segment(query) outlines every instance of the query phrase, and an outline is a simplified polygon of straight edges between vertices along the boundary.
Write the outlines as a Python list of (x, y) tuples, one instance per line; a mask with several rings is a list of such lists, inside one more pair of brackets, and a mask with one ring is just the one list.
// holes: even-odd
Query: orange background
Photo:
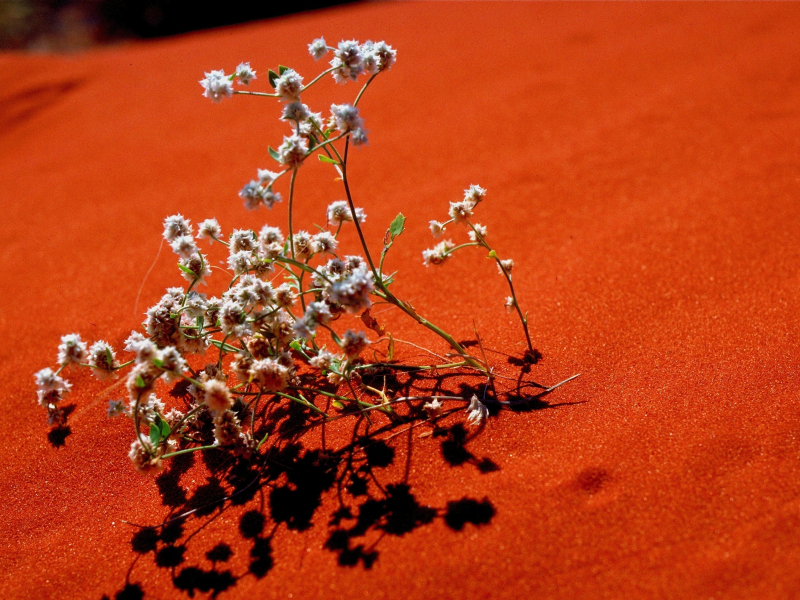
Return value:
[[(696, 4), (399, 3), (360, 5), (165, 40), (107, 48), (73, 56), (0, 55), (0, 197), (3, 203), (0, 254), (0, 373), (2, 400), (0, 597), (97, 597), (140, 589), (150, 598), (182, 597), (174, 578), (183, 567), (232, 572), (235, 582), (218, 597), (553, 597), (787, 598), (800, 594), (800, 498), (798, 372), (800, 125), (800, 11), (796, 3)], [(60, 448), (49, 444), (43, 410), (35, 402), (34, 372), (53, 363), (60, 334), (74, 332), (120, 345), (165, 287), (183, 283), (166, 248), (136, 297), (158, 252), (162, 219), (178, 211), (196, 223), (215, 215), (225, 230), (284, 224), (286, 206), (247, 214), (235, 193), (264, 166), (285, 130), (275, 101), (238, 96), (217, 106), (201, 96), (202, 72), (249, 60), (260, 76), (251, 87), (265, 90), (267, 69), (287, 63), (310, 80), (321, 67), (306, 54), (306, 44), (322, 34), (328, 41), (384, 39), (398, 50), (398, 62), (388, 75), (379, 77), (362, 102), (371, 145), (352, 154), (355, 201), (367, 210), (366, 236), (376, 244), (398, 210), (408, 216), (407, 230), (392, 249), (391, 266), (400, 270), (397, 292), (461, 339), (472, 337), (473, 321), (490, 347), (519, 353), (520, 327), (501, 307), (506, 292), (490, 261), (465, 253), (437, 270), (422, 268), (420, 250), (433, 245), (426, 228), (473, 182), (490, 190), (477, 214), (502, 256), (516, 259), (515, 281), (542, 359), (530, 376), (548, 385), (580, 371), (581, 377), (548, 398), (551, 409), (501, 413), (465, 447), (474, 459), (455, 466), (443, 458), (442, 440), (413, 434), (408, 482), (416, 501), (439, 512), (434, 520), (399, 536), (371, 530), (362, 542), (379, 553), (371, 568), (338, 565), (338, 555), (325, 547), (337, 502), (333, 490), (324, 493), (308, 529), (278, 527), (270, 542), (273, 565), (263, 578), (247, 573), (254, 541), (239, 532), (243, 512), (260, 507), (267, 488), (246, 505), (230, 507), (203, 529), (201, 518), (186, 523), (185, 562), (175, 569), (158, 565), (156, 555), (132, 548), (133, 523), (158, 524), (168, 513), (155, 481), (135, 474), (127, 457), (131, 423), (105, 419), (106, 400), (122, 394), (84, 376), (73, 377), (71, 433)], [(322, 222), (326, 204), (343, 196), (325, 164), (304, 165), (298, 187), (301, 228)], [(448, 503), (467, 497), (492, 504), (490, 522), (455, 530), (441, 517)], [(303, 97), (315, 111), (352, 98), (357, 88), (326, 83)], [(396, 336), (442, 348), (400, 315), (385, 314)], [(215, 565), (204, 555), (217, 543), (228, 543), (233, 557)], [(386, 480), (401, 477), (409, 445), (400, 445)], [(190, 491), (206, 481), (198, 466), (180, 480)], [(499, 468), (483, 473), (476, 464), (486, 457)]]

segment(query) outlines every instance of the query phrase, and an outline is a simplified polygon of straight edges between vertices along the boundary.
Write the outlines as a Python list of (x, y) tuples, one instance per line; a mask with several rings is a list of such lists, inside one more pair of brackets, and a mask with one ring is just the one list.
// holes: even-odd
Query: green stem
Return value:
[(216, 448), (219, 448), (219, 446), (215, 444), (213, 445), (201, 446), (184, 449), (162, 455), (161, 459), (166, 459), (171, 458), (176, 456), (198, 451)]

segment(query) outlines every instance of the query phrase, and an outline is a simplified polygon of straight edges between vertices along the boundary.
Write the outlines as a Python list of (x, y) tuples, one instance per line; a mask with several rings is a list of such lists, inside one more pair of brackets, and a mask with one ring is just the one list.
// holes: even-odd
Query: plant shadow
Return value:
[[(410, 477), (412, 455), (416, 446), (424, 444), (426, 451), (438, 446), (442, 469), (469, 469), (477, 478), (501, 470), (492, 457), (475, 455), (469, 444), (484, 429), (463, 424), (464, 403), (434, 418), (429, 418), (424, 398), (456, 389), (461, 397), (479, 396), (493, 415), (510, 402), (518, 410), (527, 398), (531, 410), (553, 407), (541, 398), (526, 396), (522, 385), (501, 393), (492, 385), (471, 386), (447, 373), (376, 371), (363, 378), (365, 384), (392, 391), (393, 397), (418, 397), (387, 412), (360, 413), (340, 422), (335, 436), (329, 430), (330, 422), (313, 431), (308, 426), (311, 410), (297, 403), (275, 403), (267, 406), (257, 420), (253, 438), (270, 440), (253, 458), (237, 457), (214, 450), (176, 456), (154, 480), (169, 515), (156, 526), (136, 526), (130, 542), (134, 558), (123, 586), (108, 598), (129, 599), (145, 597), (144, 584), (134, 581), (135, 566), (142, 560), (169, 574), (175, 593), (167, 595), (195, 597), (199, 592), (213, 599), (247, 577), (263, 580), (283, 557), (274, 552), (276, 537), (288, 531), (308, 532), (314, 528), (327, 527), (323, 548), (334, 554), (340, 567), (371, 569), (380, 557), (380, 542), (388, 537), (402, 537), (438, 521), (457, 534), (491, 523), (497, 511), (490, 498), (452, 497), (439, 506), (430, 506), (419, 498)], [(189, 473), (201, 471), (206, 481), (190, 490), (182, 482)], [(220, 534), (218, 523), (237, 521), (238, 531), (228, 527)]]

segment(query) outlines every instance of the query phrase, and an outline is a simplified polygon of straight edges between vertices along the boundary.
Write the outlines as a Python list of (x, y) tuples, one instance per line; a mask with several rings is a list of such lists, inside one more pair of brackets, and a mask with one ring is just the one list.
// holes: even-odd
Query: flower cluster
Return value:
[[(331, 104), (327, 120), (303, 103), (302, 94), (322, 76), (306, 84), (298, 72), (282, 66), (267, 75), (272, 92), (236, 91), (234, 84), (248, 85), (258, 77), (248, 62), (239, 64), (231, 75), (213, 69), (200, 81), (204, 96), (217, 103), (236, 94), (275, 97), (282, 105), (280, 119), (292, 129), (270, 154), (279, 166), (276, 170), (262, 169), (238, 193), (248, 209), (271, 208), (283, 199), (273, 186), (287, 173), (291, 178), (288, 193), (288, 229), (266, 224), (259, 230), (235, 229), (226, 237), (216, 218), (199, 222), (196, 235), (191, 221), (179, 213), (163, 221), (163, 238), (176, 255), (178, 268), (187, 285), (169, 288), (146, 312), (141, 331), (133, 331), (123, 343), (124, 363), (110, 344), (101, 340), (88, 345), (77, 333), (63, 336), (56, 355), (57, 369), (45, 368), (35, 374), (39, 404), (47, 410), (50, 425), (65, 426), (67, 412), (60, 405), (72, 386), (61, 374), (72, 367), (88, 368), (101, 380), (126, 372), (127, 400), (109, 400), (107, 415), (131, 418), (136, 436), (128, 454), (136, 470), (156, 474), (165, 460), (179, 453), (215, 448), (246, 457), (256, 452), (267, 437), (256, 418), (265, 402), (297, 402), (318, 425), (334, 418), (314, 401), (321, 397), (344, 415), (368, 415), (374, 409), (393, 416), (392, 404), (415, 400), (409, 397), (394, 398), (366, 383), (366, 377), (398, 368), (393, 358), (394, 340), (369, 312), (375, 302), (392, 305), (447, 342), (453, 351), (451, 364), (425, 367), (458, 369), (491, 378), (490, 367), (396, 296), (390, 287), (394, 276), (383, 273), (384, 257), (404, 228), (405, 217), (400, 213), (387, 230), (379, 263), (374, 260), (360, 228), (367, 218), (363, 209), (355, 205), (347, 181), (348, 147), (368, 141), (357, 102), (375, 77), (393, 66), (397, 52), (384, 42), (343, 41), (332, 48), (321, 37), (309, 44), (309, 52), (317, 60), (332, 51), (329, 72), (337, 83), (357, 81), (362, 74), (370, 76), (352, 103)], [(329, 203), (322, 222), (328, 225), (311, 231), (294, 227), (294, 181), (300, 167), (315, 153), (322, 162), (333, 164), (344, 184), (346, 198)], [(429, 223), (434, 237), (440, 237), (450, 223), (467, 227), (470, 242), (457, 246), (447, 239), (423, 253), (425, 265), (439, 264), (465, 245), (487, 248), (512, 289), (505, 306), (520, 312), (511, 280), (512, 260), (500, 260), (486, 242), (487, 228), (471, 221), (477, 205), (485, 199), (486, 190), (473, 184), (459, 202), (450, 203), (449, 221)], [(460, 397), (430, 396), (420, 410), (434, 424), (449, 413), (442, 400), (467, 402)], [(355, 228), (364, 254), (340, 254), (340, 235)], [(485, 422), (489, 409), (473, 395), (467, 407), (467, 422), (476, 425)], [(212, 267), (228, 275), (215, 294), (200, 291), (201, 286), (213, 286)], [(161, 392), (168, 383), (174, 387), (168, 397)]]

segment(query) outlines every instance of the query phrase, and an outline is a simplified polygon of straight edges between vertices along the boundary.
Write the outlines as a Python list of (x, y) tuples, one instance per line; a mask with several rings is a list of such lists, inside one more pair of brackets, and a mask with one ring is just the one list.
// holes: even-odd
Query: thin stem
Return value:
[(162, 455), (161, 459), (166, 459), (171, 458), (176, 456), (198, 451), (216, 448), (219, 448), (219, 446), (215, 444), (213, 445), (209, 445), (189, 448)]
[(336, 67), (331, 67), (321, 73), (310, 82), (307, 85), (303, 86), (303, 91), (307, 90), (307, 89), (313, 85), (323, 77), (327, 74), (331, 73), (334, 69)]
[(247, 95), (255, 96), (270, 97), (276, 98), (280, 96), (277, 94), (271, 94), (262, 92), (258, 92), (239, 90), (234, 90), (233, 92), (234, 94)]

